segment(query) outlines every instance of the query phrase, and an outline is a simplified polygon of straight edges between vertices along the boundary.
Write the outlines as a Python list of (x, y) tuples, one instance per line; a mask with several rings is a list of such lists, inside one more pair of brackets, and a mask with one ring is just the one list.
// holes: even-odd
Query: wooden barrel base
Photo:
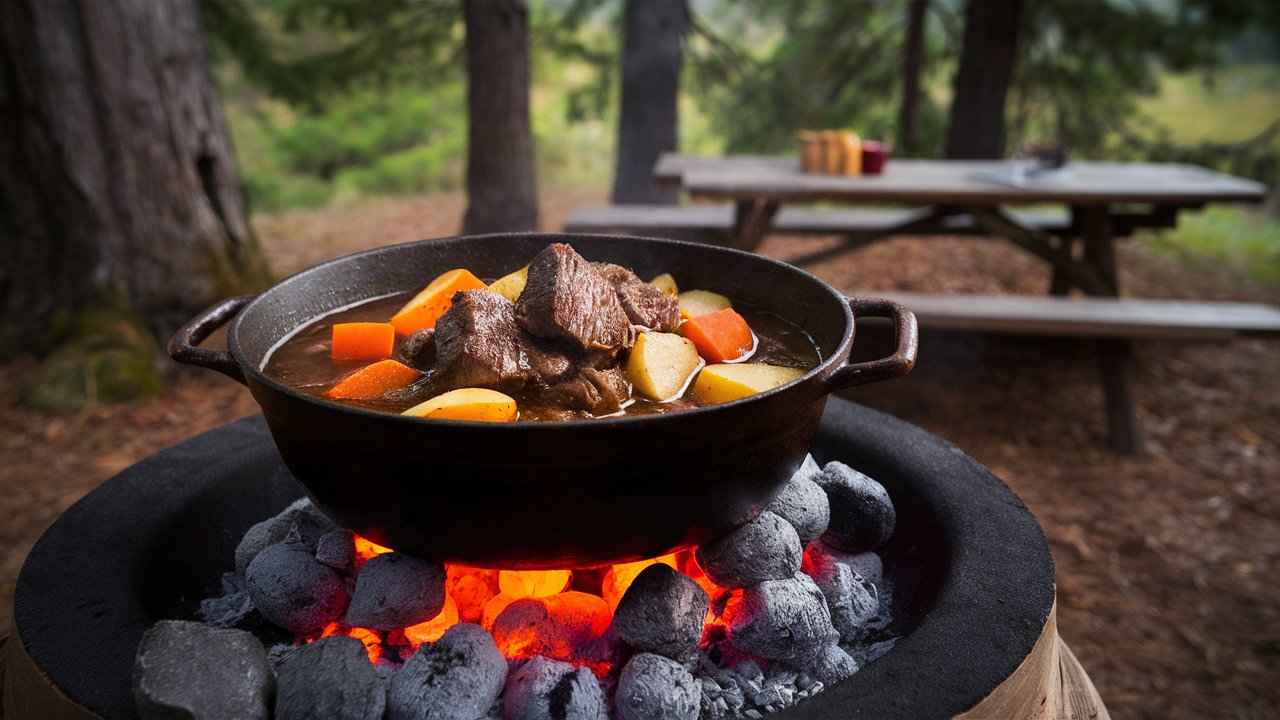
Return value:
[(1014, 718), (1029, 720), (1110, 720), (1110, 716), (1097, 691), (1081, 664), (1057, 631), (1056, 603), (1035, 646), (1020, 667), (974, 708), (957, 716), (955, 720), (1008, 720)]

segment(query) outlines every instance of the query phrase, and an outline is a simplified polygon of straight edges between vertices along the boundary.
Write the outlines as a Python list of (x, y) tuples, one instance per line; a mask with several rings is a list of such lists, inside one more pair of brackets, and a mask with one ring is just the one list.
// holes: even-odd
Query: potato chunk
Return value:
[(783, 385), (804, 375), (804, 370), (761, 363), (711, 364), (700, 372), (692, 387), (691, 396), (699, 404), (719, 404), (739, 399)]
[(514, 303), (518, 300), (526, 284), (529, 270), (527, 265), (520, 269), (500, 278), (488, 286), (489, 290), (503, 296)]
[(677, 296), (679, 292), (677, 284), (673, 276), (668, 273), (663, 273), (653, 278), (649, 283), (656, 287), (664, 293), (673, 296)]
[(649, 399), (663, 401), (674, 399), (683, 393), (691, 377), (702, 365), (702, 361), (694, 344), (686, 338), (671, 333), (647, 332), (639, 335), (627, 361), (627, 373), (636, 390)]
[(404, 411), (402, 415), (431, 419), (465, 420), (483, 422), (511, 422), (517, 418), (518, 411), (516, 401), (509, 396), (493, 390), (480, 388), (461, 388), (441, 394)]
[(678, 298), (681, 314), (684, 318), (694, 318), (731, 307), (730, 299), (723, 295), (703, 290), (689, 290), (679, 294)]

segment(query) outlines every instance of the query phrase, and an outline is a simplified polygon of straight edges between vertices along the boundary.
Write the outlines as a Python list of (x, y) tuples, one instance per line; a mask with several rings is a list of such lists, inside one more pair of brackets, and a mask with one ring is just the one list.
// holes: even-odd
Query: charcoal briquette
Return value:
[(145, 632), (136, 654), (133, 675), (133, 693), (138, 714), (145, 720), (156, 718), (241, 718), (252, 720), (269, 718), (274, 679), (262, 644), (251, 634), (242, 630), (213, 628), (202, 623), (182, 621), (159, 621)]
[(330, 530), (318, 539), (316, 550), (316, 559), (322, 563), (342, 572), (346, 572), (352, 567), (355, 557), (354, 534), (344, 529)]
[(817, 482), (827, 494), (830, 507), (830, 519), (828, 529), (822, 536), (822, 541), (835, 548), (847, 552), (858, 553), (878, 548), (892, 536), (896, 521), (896, 512), (886, 489), (876, 481), (838, 461), (832, 461), (827, 464)]
[(724, 587), (746, 587), (767, 580), (790, 578), (801, 568), (802, 548), (797, 531), (783, 518), (766, 510), (750, 522), (717, 539), (699, 546), (696, 556), (699, 565), (713, 582)]
[(733, 645), (758, 657), (769, 659), (787, 659), (801, 656), (838, 639), (823, 595), (812, 579), (801, 572), (791, 578), (767, 581), (742, 590), (741, 595), (733, 600), (728, 613), (730, 617), (729, 636)]
[(260, 621), (260, 616), (255, 612), (255, 608), (247, 590), (241, 590), (216, 598), (209, 598), (201, 601), (197, 613), (201, 620), (212, 626), (220, 628), (229, 628), (252, 629), (255, 619)]
[(613, 626), (619, 638), (635, 651), (656, 653), (680, 661), (688, 660), (696, 653), (709, 603), (707, 593), (691, 579), (662, 563), (656, 563), (644, 569), (634, 580), (621, 599), (614, 613)]
[(806, 555), (804, 569), (822, 592), (831, 615), (833, 624), (843, 642), (853, 642), (866, 635), (879, 612), (880, 604), (874, 587), (846, 564), (829, 554), (810, 553)]
[(567, 660), (589, 657), (594, 658), (608, 651), (607, 642), (602, 642), (609, 626), (610, 611), (604, 600), (596, 595), (575, 591), (568, 591), (545, 597), (519, 599), (507, 606), (496, 618), (492, 626), (493, 636), (498, 644), (504, 647), (519, 645), (523, 656), (545, 655), (558, 660)]
[(386, 684), (378, 675), (369, 659), (363, 643), (351, 637), (334, 636), (321, 639), (301, 647), (284, 659), (277, 671), (277, 689), (274, 720), (382, 720), (386, 703)]
[(322, 536), (337, 526), (317, 509), (308, 498), (303, 497), (278, 514), (254, 525), (243, 536), (235, 551), (235, 567), (237, 572), (244, 573), (252, 560), (265, 548), (285, 541), (291, 532), (296, 532), (303, 543), (313, 550)]
[(356, 579), (356, 586), (345, 621), (350, 625), (385, 630), (392, 630), (423, 622), (438, 615), (444, 605), (445, 569), (440, 563), (422, 560), (400, 553), (393, 552), (377, 555), (366, 562)]
[(498, 698), (507, 676), (508, 664), (494, 642), (493, 637), (480, 626), (472, 624), (458, 624), (449, 629), (436, 643), (423, 645), (391, 679), (387, 697), (387, 720), (473, 720), (484, 716)]
[(585, 667), (576, 668), (569, 663), (538, 656), (525, 663), (510, 675), (503, 691), (503, 717), (507, 720), (608, 720), (608, 703), (600, 684), (593, 673)]
[(666, 657), (650, 653), (641, 653), (632, 657), (623, 669), (618, 680), (614, 703), (619, 720), (694, 720), (698, 717), (701, 701), (701, 686), (683, 665)]
[(831, 643), (813, 652), (796, 659), (794, 662), (800, 670), (815, 678), (823, 685), (829, 686), (844, 680), (859, 670), (859, 665), (845, 650), (835, 643)]
[(826, 494), (814, 480), (821, 475), (821, 469), (811, 456), (807, 455), (802, 466), (783, 487), (766, 509), (778, 515), (789, 522), (797, 532), (802, 546), (821, 536), (828, 528), (830, 510)]
[(288, 542), (270, 546), (257, 555), (249, 565), (246, 574), (247, 589), (255, 607), (267, 620), (297, 635), (304, 635), (318, 632), (331, 622), (340, 618), (347, 607), (348, 596), (345, 584), (342, 579), (333, 569), (318, 562), (309, 548), (301, 542)]

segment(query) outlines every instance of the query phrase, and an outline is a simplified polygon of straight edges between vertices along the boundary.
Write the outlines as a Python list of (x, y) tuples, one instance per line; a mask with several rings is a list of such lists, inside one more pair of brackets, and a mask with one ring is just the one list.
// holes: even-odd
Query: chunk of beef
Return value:
[(558, 383), (547, 388), (540, 394), (540, 398), (545, 402), (587, 411), (594, 415), (605, 415), (619, 411), (631, 395), (631, 385), (619, 367), (601, 369), (583, 367), (570, 379)]
[(610, 263), (597, 262), (593, 264), (599, 274), (612, 284), (620, 302), (631, 323), (652, 330), (667, 332), (675, 331), (680, 321), (678, 301), (651, 284), (643, 281), (632, 271), (622, 266)]
[(555, 343), (533, 337), (516, 325), (514, 306), (505, 298), (485, 290), (459, 292), (448, 311), (438, 321), (435, 330), (436, 364), (427, 381), (413, 388), (413, 395), (426, 397), (461, 387), (483, 387), (522, 393), (546, 402), (598, 414), (614, 413), (630, 396), (630, 386), (617, 366), (616, 354), (604, 351), (565, 352)]
[(531, 373), (521, 345), (521, 334), (516, 322), (513, 304), (506, 298), (486, 290), (471, 290), (456, 293), (450, 308), (437, 322), (435, 330), (436, 361), (431, 379), (431, 388), (444, 390), (465, 387), (480, 387), (518, 391), (529, 381)]
[(423, 371), (428, 371), (434, 366), (436, 353), (434, 328), (426, 328), (417, 331), (406, 338), (397, 351), (398, 359), (402, 362), (410, 366)]
[(634, 332), (612, 284), (598, 273), (594, 267), (567, 244), (558, 243), (548, 246), (530, 262), (527, 284), (517, 303), (515, 315), (519, 326), (532, 335), (540, 338), (562, 342), (577, 349), (614, 351), (632, 346), (634, 339)]

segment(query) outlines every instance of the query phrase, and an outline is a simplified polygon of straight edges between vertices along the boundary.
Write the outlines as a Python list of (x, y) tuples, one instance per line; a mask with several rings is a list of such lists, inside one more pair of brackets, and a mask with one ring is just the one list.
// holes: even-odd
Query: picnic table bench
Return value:
[[(1215, 202), (1260, 202), (1266, 195), (1262, 184), (1185, 164), (1074, 162), (1062, 170), (1027, 179), (1012, 173), (1008, 161), (892, 160), (882, 175), (853, 177), (804, 174), (796, 158), (759, 156), (703, 157), (665, 153), (655, 167), (655, 182), (679, 187), (697, 201), (728, 201), (719, 205), (621, 206), (582, 209), (571, 213), (565, 228), (572, 231), (619, 231), (709, 239), (754, 252), (768, 233), (840, 235), (841, 244), (789, 261), (808, 265), (895, 235), (975, 235), (1003, 239), (1047, 262), (1051, 266), (1050, 297), (897, 296), (918, 313), (923, 327), (1087, 337), (1097, 344), (1111, 447), (1130, 453), (1140, 445), (1131, 394), (1132, 342), (1138, 338), (1210, 339), (1240, 334), (1280, 335), (1280, 311), (1270, 306), (1119, 299), (1114, 243), (1141, 229), (1175, 228), (1179, 212)], [(816, 209), (795, 204), (854, 203), (901, 208)], [(1089, 297), (1068, 298), (1074, 289)], [(1011, 208), (1034, 204), (1032, 211)]]

